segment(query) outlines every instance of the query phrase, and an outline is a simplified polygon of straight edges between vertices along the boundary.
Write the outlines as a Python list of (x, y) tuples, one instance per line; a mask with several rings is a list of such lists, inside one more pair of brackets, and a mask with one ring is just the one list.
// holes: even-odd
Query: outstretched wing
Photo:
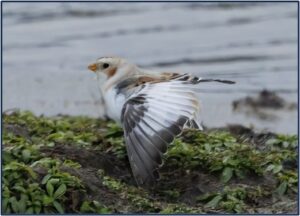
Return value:
[[(138, 93), (132, 94), (128, 101), (124, 104), (122, 112), (121, 119), (125, 133), (125, 139), (127, 151), (133, 174), (136, 180), (139, 185), (152, 185), (159, 176), (157, 170), (162, 163), (162, 156), (167, 150), (168, 145), (181, 133), (184, 127), (192, 127), (201, 128), (199, 116), (200, 107), (199, 102), (194, 93), (193, 85), (199, 83), (201, 79), (185, 75), (175, 77), (169, 81), (165, 80), (160, 82), (151, 82), (142, 84)], [(202, 80), (205, 81), (221, 81), (219, 80)]]
[(180, 134), (187, 123), (196, 123), (199, 110), (199, 103), (193, 92), (185, 89), (176, 88), (177, 82), (161, 82), (159, 83), (148, 83), (136, 94), (132, 96), (124, 105), (122, 113), (122, 122), (125, 133), (125, 139), (128, 155), (133, 173), (136, 180), (139, 185), (148, 185), (153, 183), (158, 177), (157, 169), (162, 163), (162, 155), (166, 152), (168, 144), (172, 142), (176, 136)]

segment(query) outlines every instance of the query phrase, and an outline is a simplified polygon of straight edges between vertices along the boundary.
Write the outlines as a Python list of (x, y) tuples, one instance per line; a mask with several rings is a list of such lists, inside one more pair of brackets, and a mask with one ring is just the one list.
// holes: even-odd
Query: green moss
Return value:
[(112, 210), (102, 205), (97, 201), (93, 200), (95, 201), (84, 201), (81, 206), (80, 208), (80, 212), (83, 213), (90, 213), (107, 214), (112, 213)]
[(182, 204), (168, 204), (167, 206), (162, 209), (159, 213), (162, 214), (172, 214), (185, 213), (198, 214), (205, 213), (201, 211), (201, 208), (195, 208), (187, 207), (186, 205)]
[[(215, 213), (294, 212), (296, 207), (290, 205), (295, 202), (298, 186), (297, 165), (297, 136), (283, 135), (278, 135), (259, 146), (245, 142), (241, 142), (235, 136), (223, 130), (203, 132), (192, 130), (185, 131), (181, 137), (177, 139), (169, 146), (169, 150), (165, 156), (165, 163), (160, 171), (162, 178), (154, 188), (144, 189), (136, 186), (130, 173), (130, 169), (125, 148), (122, 129), (114, 123), (86, 117), (74, 117), (64, 116), (50, 117), (36, 116), (29, 112), (16, 112), (8, 115), (3, 113), (3, 144), (2, 209), (3, 213), (122, 213), (163, 213), (167, 214), (176, 213)], [(276, 205), (277, 199), (285, 199), (280, 205)]]
[(260, 186), (255, 186), (241, 185), (233, 187), (226, 186), (223, 191), (216, 193), (209, 193), (198, 197), (197, 200), (200, 202), (205, 203), (205, 207), (209, 208), (222, 210), (226, 212), (239, 213), (254, 213), (254, 208), (249, 205), (253, 203), (257, 203), (257, 200), (263, 197), (270, 197), (271, 191), (267, 190), (263, 190)]
[[(104, 175), (104, 171), (102, 170), (98, 170), (98, 173), (103, 185), (113, 192), (119, 194), (120, 198), (129, 202), (129, 204), (126, 204), (136, 212), (144, 212), (142, 211), (151, 212), (156, 212), (159, 208), (160, 210), (160, 206), (155, 203), (150, 197), (147, 191), (143, 190), (143, 189), (132, 186), (126, 185), (128, 184), (123, 183), (119, 180), (113, 178), (109, 176)], [(122, 212), (122, 210), (121, 209), (117, 210)]]
[[(280, 172), (282, 168), (282, 161), (289, 160), (296, 164), (296, 152), (294, 149), (278, 148), (259, 150), (247, 143), (239, 143), (234, 136), (226, 132), (216, 132), (204, 133), (192, 131), (188, 131), (183, 137), (176, 140), (170, 146), (169, 152), (166, 154), (167, 163), (187, 169), (199, 169), (199, 167), (210, 171), (219, 173), (222, 181), (226, 183), (233, 177), (244, 178), (247, 174), (255, 172), (258, 175), (263, 175), (267, 172), (272, 171), (275, 173)], [(285, 146), (294, 146), (295, 140), (294, 136), (289, 137), (284, 135), (286, 143)]]
[(6, 213), (38, 213), (42, 212), (47, 213), (64, 213), (66, 210), (66, 202), (70, 202), (70, 193), (77, 191), (84, 191), (84, 188), (81, 182), (78, 178), (60, 170), (61, 165), (61, 161), (50, 158), (43, 158), (30, 163), (25, 164), (23, 154), (19, 158), (14, 156), (13, 160), (4, 162), (3, 175), (3, 185), (5, 193), (3, 195), (3, 211)]
[(298, 177), (296, 172), (295, 171), (287, 170), (288, 171), (283, 171), (278, 173), (277, 176), (278, 182), (278, 186), (275, 191), (278, 195), (282, 196), (284, 194), (289, 191), (292, 192), (297, 193), (298, 185)]

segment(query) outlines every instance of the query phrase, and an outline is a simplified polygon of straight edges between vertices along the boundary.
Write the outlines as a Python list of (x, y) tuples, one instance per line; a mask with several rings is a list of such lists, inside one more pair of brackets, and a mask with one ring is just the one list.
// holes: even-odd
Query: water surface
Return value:
[(253, 126), (260, 130), (266, 129), (276, 132), (297, 133), (297, 110), (269, 111), (277, 117), (266, 121), (251, 115), (233, 112), (231, 102), (246, 96), (254, 96), (264, 89), (275, 91), (291, 104), (297, 102), (297, 3), (291, 3), (3, 3), (3, 106), (4, 110), (15, 108), (32, 111), (37, 114), (54, 115), (60, 114), (102, 116), (103, 110), (94, 74), (88, 72), (87, 65), (102, 56), (116, 55), (124, 57), (148, 69), (191, 73), (203, 77), (235, 80), (238, 84), (230, 86), (219, 84), (204, 85), (200, 96), (203, 107), (203, 123), (209, 127), (224, 126), (230, 123), (238, 123), (248, 126)]

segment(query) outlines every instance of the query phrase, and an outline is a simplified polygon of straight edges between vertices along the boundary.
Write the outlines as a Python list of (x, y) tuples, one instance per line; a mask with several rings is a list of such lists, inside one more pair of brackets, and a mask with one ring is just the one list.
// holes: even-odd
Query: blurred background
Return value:
[(122, 56), (144, 68), (156, 70), (192, 73), (202, 77), (235, 80), (237, 84), (228, 86), (223, 84), (211, 83), (203, 88), (200, 96), (203, 106), (203, 124), (209, 127), (220, 127), (229, 124), (240, 124), (262, 130), (285, 133), (297, 133), (297, 3), (91, 3), (13, 3), (5, 2), (3, 6), (3, 111), (16, 108), (50, 116), (61, 114), (101, 117), (103, 112), (100, 96), (94, 74), (87, 70), (87, 65), (99, 57), (113, 55)]

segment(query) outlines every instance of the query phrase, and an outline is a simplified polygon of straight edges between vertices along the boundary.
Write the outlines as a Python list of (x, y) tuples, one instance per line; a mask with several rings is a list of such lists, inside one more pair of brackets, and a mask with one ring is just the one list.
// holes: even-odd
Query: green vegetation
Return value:
[(59, 116), (55, 117), (37, 117), (29, 112), (14, 112), (9, 114), (3, 114), (3, 144), (2, 209), (3, 213), (134, 213), (274, 213), (296, 213), (297, 209), (296, 197), (298, 190), (297, 161), (297, 136), (281, 135), (275, 135), (261, 143), (240, 142), (239, 135), (233, 135), (225, 129), (214, 130), (201, 132), (193, 130), (188, 130), (170, 146), (165, 158), (164, 166), (160, 170), (161, 178), (152, 189), (144, 189), (137, 187), (131, 175), (123, 139), (123, 132), (115, 123), (84, 117)]

